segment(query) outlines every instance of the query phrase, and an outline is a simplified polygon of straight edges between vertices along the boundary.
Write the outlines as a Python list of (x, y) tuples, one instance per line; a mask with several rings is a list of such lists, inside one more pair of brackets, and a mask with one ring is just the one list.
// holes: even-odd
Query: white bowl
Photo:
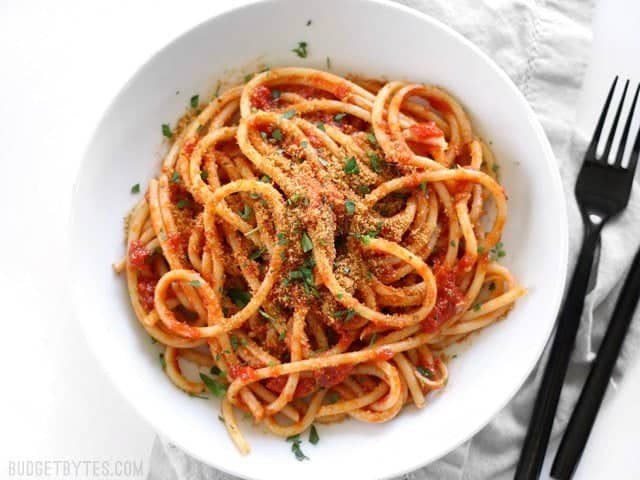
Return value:
[[(135, 73), (107, 110), (91, 139), (75, 187), (72, 217), (72, 289), (77, 317), (95, 354), (119, 390), (156, 430), (193, 456), (221, 470), (247, 478), (312, 479), (384, 478), (410, 471), (439, 458), (477, 432), (503, 408), (520, 387), (538, 359), (552, 328), (562, 295), (567, 263), (567, 225), (562, 188), (550, 146), (536, 117), (514, 84), (491, 60), (460, 35), (427, 16), (396, 4), (369, 0), (273, 0), (249, 5), (207, 20), (163, 48)], [(234, 72), (238, 78), (260, 60), (272, 66), (297, 65), (325, 68), (326, 57), (330, 57), (333, 71), (416, 81), (443, 86), (457, 97), (469, 113), (476, 130), (491, 143), (501, 166), (501, 177), (509, 196), (509, 217), (503, 240), (508, 252), (504, 262), (529, 291), (505, 319), (473, 337), (471, 344), (450, 366), (450, 382), (443, 393), (432, 396), (425, 409), (408, 408), (387, 424), (364, 424), (354, 421), (319, 428), (321, 440), (315, 447), (304, 441), (303, 450), (312, 460), (296, 462), (287, 442), (242, 422), (253, 450), (247, 458), (239, 455), (218, 418), (218, 403), (192, 398), (175, 388), (159, 367), (157, 350), (136, 320), (126, 294), (124, 279), (114, 274), (109, 265), (124, 254), (123, 217), (139, 197), (128, 193), (133, 184), (145, 182), (158, 171), (163, 146), (160, 125), (178, 119), (193, 93), (212, 93), (217, 80)], [(301, 60), (291, 51), (299, 41), (308, 41), (309, 57)]]

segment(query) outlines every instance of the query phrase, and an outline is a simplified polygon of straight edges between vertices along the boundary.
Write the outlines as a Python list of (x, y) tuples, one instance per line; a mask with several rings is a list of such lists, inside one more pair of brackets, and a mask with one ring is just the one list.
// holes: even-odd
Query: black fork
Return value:
[(565, 376), (580, 322), (596, 249), (603, 226), (627, 207), (640, 150), (640, 130), (637, 134), (627, 167), (623, 167), (622, 162), (640, 86), (636, 89), (631, 108), (624, 127), (616, 156), (610, 164), (609, 157), (629, 83), (627, 79), (602, 155), (598, 157), (596, 151), (618, 78), (616, 77), (611, 87), (588, 149), (576, 183), (575, 194), (583, 218), (584, 234), (582, 246), (570, 285), (557, 321), (557, 330), (529, 425), (515, 476), (516, 480), (533, 480), (539, 477)]

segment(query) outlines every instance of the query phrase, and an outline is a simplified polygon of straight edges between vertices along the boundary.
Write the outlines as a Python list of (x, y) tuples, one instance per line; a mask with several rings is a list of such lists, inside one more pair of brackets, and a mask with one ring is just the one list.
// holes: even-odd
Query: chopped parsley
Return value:
[(341, 319), (342, 321), (346, 323), (350, 321), (355, 315), (356, 313), (354, 309), (350, 308), (350, 309), (336, 311), (331, 314), (335, 318)]
[(310, 26), (312, 24), (312, 20), (310, 19), (308, 20), (307, 21), (306, 26)]
[(246, 204), (244, 204), (244, 206), (243, 211), (239, 213), (239, 215), (242, 219), (247, 220), (252, 212), (252, 208)]
[(353, 174), (358, 174), (359, 172), (359, 167), (356, 161), (355, 157), (349, 157), (344, 165), (343, 169), (345, 173), (350, 175)]
[(478, 246), (477, 248), (477, 252), (480, 254), (484, 253), (485, 249), (485, 247), (483, 246)]
[(280, 129), (279, 128), (275, 128), (277, 129), (274, 129), (271, 135), (272, 139), (273, 140), (279, 143), (282, 141), (282, 134)]
[(215, 365), (210, 368), (210, 372), (212, 375), (219, 376), (224, 376), (224, 372), (217, 366), (216, 367)]
[(136, 194), (140, 192), (140, 184), (138, 183), (131, 187), (131, 192), (132, 194)]
[(355, 211), (355, 203), (351, 200), (347, 200), (343, 203), (345, 204), (346, 211), (348, 215), (353, 215), (353, 214)]
[(162, 134), (167, 138), (172, 138), (173, 134), (169, 124), (162, 124)]
[(159, 358), (161, 366), (162, 369), (165, 370), (167, 365), (166, 364), (165, 356), (164, 353), (160, 353), (159, 356)]
[(260, 179), (261, 182), (266, 183), (272, 183), (272, 181), (270, 177), (266, 175), (263, 175)]
[(345, 113), (339, 113), (335, 115), (334, 116), (333, 118), (335, 122), (340, 123), (342, 123), (341, 122), (347, 114)]
[(292, 109), (291, 110), (287, 110), (282, 116), (283, 119), (289, 119), (291, 118), (297, 114), (296, 110)]
[(291, 50), (295, 53), (301, 58), (306, 58), (308, 54), (307, 48), (308, 46), (307, 42), (301, 41), (303, 42), (298, 42), (298, 46)]
[(291, 197), (287, 199), (286, 203), (290, 206), (295, 206), (302, 201), (305, 206), (308, 205), (308, 198), (300, 193), (296, 193), (291, 196)]
[(301, 443), (300, 437), (298, 434), (293, 436), (287, 437), (286, 442), (292, 442), (291, 449), (295, 456), (298, 461), (308, 460), (309, 459), (302, 451), (300, 447)]
[(264, 310), (265, 309), (260, 308), (259, 310), (259, 314), (263, 317), (272, 322), (275, 322), (276, 319)]
[(250, 81), (253, 77), (254, 74), (253, 73), (249, 73), (244, 76), (244, 82), (246, 83)]
[(171, 176), (170, 178), (170, 182), (173, 183), (179, 183), (181, 182), (181, 178), (180, 174), (176, 171), (174, 171)]
[(370, 193), (370, 188), (366, 185), (360, 185), (358, 188), (359, 193), (365, 195)]
[(208, 399), (208, 397), (206, 396), (199, 395), (189, 392), (187, 392), (189, 396), (189, 397), (193, 397), (203, 399)]
[(305, 254), (313, 249), (313, 244), (311, 240), (306, 232), (303, 232), (300, 239), (300, 243), (303, 251)]
[(381, 232), (383, 226), (382, 222), (379, 222), (374, 230), (370, 230), (364, 234), (355, 234), (355, 236), (361, 240), (363, 244), (367, 245), (370, 241), (372, 239), (378, 237)]
[(419, 185), (419, 189), (424, 192), (426, 193), (427, 182), (421, 182)]
[(374, 333), (371, 337), (369, 343), (369, 347), (372, 347), (377, 339), (377, 333)]
[(327, 69), (331, 69), (331, 61), (330, 57), (327, 56), (326, 59), (326, 63)]
[(367, 132), (367, 139), (370, 144), (375, 146), (378, 143), (376, 138), (373, 132), (369, 132), (368, 134)]
[(315, 262), (312, 257), (305, 260), (300, 268), (290, 271), (284, 282), (285, 285), (295, 281), (301, 281), (305, 291), (315, 296), (319, 296), (314, 280), (313, 269), (315, 266)]
[(495, 282), (492, 281), (489, 285), (488, 287), (489, 291), (494, 291), (496, 287), (496, 286)]
[(324, 123), (320, 122), (318, 122), (317, 124), (316, 122), (316, 127), (321, 130), (321, 131), (326, 132), (326, 131)]
[(196, 288), (200, 288), (202, 285), (200, 281), (196, 279), (197, 280), (191, 280), (188, 282), (190, 286), (192, 286)]
[(495, 246), (491, 249), (490, 254), (490, 260), (492, 261), (496, 261), (500, 258), (502, 258), (506, 255), (506, 251), (504, 249), (503, 243), (500, 241), (501, 242), (497, 242)]
[(417, 366), (417, 371), (423, 376), (430, 380), (433, 380), (434, 376), (432, 371), (429, 368), (420, 366), (418, 368)]
[(304, 150), (305, 149), (308, 147), (308, 142), (305, 140), (301, 142), (301, 146)]
[(473, 308), (472, 306), (474, 312), (476, 312), (480, 311), (481, 307), (481, 304), (479, 303), (477, 303), (473, 305)]
[(184, 199), (184, 198), (177, 201), (176, 206), (179, 209), (183, 209), (191, 205), (191, 203), (188, 199)]
[(266, 252), (266, 248), (262, 247), (263, 248), (257, 248), (252, 251), (248, 258), (252, 260), (256, 260), (260, 258)]
[(218, 82), (216, 88), (215, 93), (214, 91), (214, 96), (216, 99), (219, 95), (221, 86), (220, 82)]
[(456, 241), (455, 240), (451, 240), (450, 243), (450, 244), (452, 247), (456, 247), (457, 245)]
[(190, 104), (191, 108), (197, 108), (199, 103), (199, 95), (197, 94), (195, 95), (193, 95), (190, 100)]
[(275, 89), (273, 91), (272, 89), (271, 95), (272, 99), (276, 100), (280, 98), (281, 94), (281, 93), (279, 90)]
[(280, 245), (285, 245), (289, 243), (289, 240), (288, 240), (283, 232), (278, 232), (276, 236), (277, 236), (278, 241), (277, 244)]
[(333, 404), (337, 402), (341, 398), (339, 394), (336, 392), (330, 392), (326, 397), (329, 404)]
[(376, 153), (369, 151), (367, 153), (368, 159), (369, 157), (371, 167), (373, 171), (377, 173), (381, 173), (382, 171), (382, 163), (380, 158)]
[(235, 352), (239, 347), (239, 342), (238, 338), (234, 335), (231, 335), (230, 337), (230, 341), (232, 349)]
[(200, 175), (201, 179), (205, 182), (207, 182), (209, 176), (209, 172), (206, 170), (202, 170), (200, 173)]
[(231, 299), (236, 306), (243, 308), (249, 303), (251, 299), (251, 295), (247, 291), (240, 289), (232, 288), (227, 289), (227, 294)]
[(205, 374), (200, 373), (200, 378), (207, 388), (213, 395), (217, 397), (221, 397), (225, 395), (227, 389), (224, 384), (213, 379)]
[(315, 425), (312, 425), (310, 430), (309, 437), (309, 442), (314, 445), (318, 443), (320, 439), (317, 431)]

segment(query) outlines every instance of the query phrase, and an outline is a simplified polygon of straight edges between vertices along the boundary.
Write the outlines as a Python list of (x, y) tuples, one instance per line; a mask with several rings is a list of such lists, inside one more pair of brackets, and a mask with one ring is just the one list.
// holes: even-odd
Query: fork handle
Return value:
[(539, 477), (565, 376), (579, 326), (599, 235), (601, 225), (595, 225), (585, 222), (585, 234), (579, 256), (563, 306), (557, 321), (556, 333), (538, 393), (514, 479), (519, 480), (534, 480)]
[(613, 315), (595, 360), (572, 415), (553, 463), (551, 477), (559, 479), (570, 479), (579, 461), (592, 429), (629, 327), (639, 300), (640, 284), (640, 249), (636, 255), (618, 298)]

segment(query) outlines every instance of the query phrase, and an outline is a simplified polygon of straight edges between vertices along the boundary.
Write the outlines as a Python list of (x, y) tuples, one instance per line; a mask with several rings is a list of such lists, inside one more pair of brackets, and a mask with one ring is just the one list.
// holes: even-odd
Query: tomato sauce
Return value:
[(138, 278), (137, 289), (141, 305), (146, 312), (151, 311), (154, 307), (154, 299), (155, 289), (158, 279), (154, 277), (149, 276), (145, 276), (139, 275)]
[[(312, 393), (317, 387), (315, 378), (305, 377), (299, 379), (293, 398), (300, 398)], [(287, 382), (289, 376), (278, 376), (268, 379), (266, 382), (266, 388), (276, 393), (281, 393)]]
[(268, 110), (272, 109), (275, 105), (276, 99), (273, 98), (272, 92), (268, 87), (264, 85), (259, 85), (251, 94), (251, 105), (256, 108), (262, 110)]
[(129, 250), (129, 263), (133, 268), (137, 270), (141, 270), (145, 267), (151, 256), (151, 254), (144, 244), (138, 240), (134, 240), (130, 243)]
[(327, 388), (334, 386), (342, 382), (348, 376), (354, 365), (347, 364), (334, 367), (327, 367), (313, 372), (313, 374), (320, 386)]
[(242, 381), (249, 381), (253, 380), (257, 377), (253, 368), (246, 366), (236, 365), (232, 365), (229, 370), (229, 376), (233, 379), (238, 379)]
[(434, 121), (429, 121), (413, 124), (409, 129), (416, 138), (420, 140), (426, 140), (431, 138), (443, 136), (443, 132), (437, 126)]
[(455, 270), (450, 270), (439, 264), (434, 265), (434, 273), (438, 291), (435, 306), (426, 318), (421, 324), (423, 331), (430, 333), (436, 332), (443, 324), (453, 316), (458, 313), (464, 302), (464, 294), (460, 288), (456, 285), (457, 273)]
[(383, 361), (390, 360), (395, 355), (393, 351), (389, 348), (387, 347), (383, 347), (379, 349), (378, 349), (376, 353), (377, 353), (375, 358), (379, 361)]

